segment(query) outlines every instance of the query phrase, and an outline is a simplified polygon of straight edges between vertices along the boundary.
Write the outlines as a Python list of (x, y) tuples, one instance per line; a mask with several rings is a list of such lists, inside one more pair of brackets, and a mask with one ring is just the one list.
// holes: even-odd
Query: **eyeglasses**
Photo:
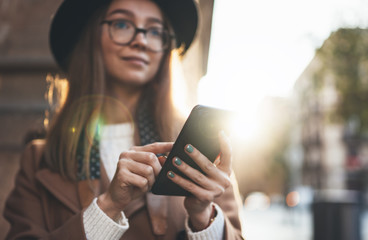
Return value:
[(147, 41), (147, 49), (154, 52), (160, 52), (168, 48), (169, 42), (173, 37), (165, 28), (153, 27), (147, 28), (149, 29), (137, 28), (133, 22), (127, 20), (121, 19), (114, 20), (108, 21), (106, 20), (101, 22), (101, 24), (108, 24), (109, 28), (109, 33), (111, 40), (117, 44), (122, 45), (129, 45), (135, 38), (138, 33), (143, 33)]

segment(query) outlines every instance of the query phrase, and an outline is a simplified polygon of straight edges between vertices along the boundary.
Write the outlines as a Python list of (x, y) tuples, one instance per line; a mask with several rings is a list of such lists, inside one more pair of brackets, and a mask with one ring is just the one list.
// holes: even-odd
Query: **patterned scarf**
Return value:
[[(137, 125), (139, 133), (140, 140), (142, 146), (151, 143), (161, 141), (157, 130), (153, 112), (151, 107), (150, 109), (147, 99), (142, 101), (140, 101), (137, 111)], [(100, 164), (99, 137), (95, 136), (93, 140), (90, 152), (89, 169), (90, 174), (89, 179), (100, 179)], [(84, 145), (85, 137), (85, 133), (86, 132), (82, 131), (77, 150), (78, 174), (78, 181), (86, 180), (87, 178), (86, 172), (83, 168), (83, 160), (85, 157)]]

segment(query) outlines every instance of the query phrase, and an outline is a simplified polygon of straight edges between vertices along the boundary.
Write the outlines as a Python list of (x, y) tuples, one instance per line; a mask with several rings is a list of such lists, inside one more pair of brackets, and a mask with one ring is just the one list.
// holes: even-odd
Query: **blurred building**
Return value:
[(316, 56), (311, 62), (297, 81), (295, 85), (293, 99), (294, 120), (295, 122), (294, 130), (292, 138), (295, 149), (291, 151), (297, 151), (298, 154), (291, 154), (292, 157), (291, 162), (299, 162), (298, 169), (302, 178), (296, 184), (309, 185), (316, 189), (329, 188), (344, 188), (344, 163), (346, 152), (343, 140), (343, 125), (330, 123), (326, 119), (326, 112), (333, 108), (337, 99), (337, 94), (333, 86), (333, 79), (327, 78), (328, 82), (320, 91), (316, 91), (313, 81), (315, 73), (321, 65), (321, 61)]
[[(368, 30), (360, 29), (340, 29), (329, 36), (295, 84), (293, 94), (294, 127), (291, 137), (292, 141), (289, 156), (289, 160), (300, 177), (294, 178), (294, 185), (308, 185), (316, 189), (355, 189), (359, 187), (354, 182), (354, 174), (365, 169), (368, 164), (367, 150), (368, 146), (364, 133), (365, 129), (362, 128), (364, 119), (360, 113), (361, 109), (367, 108), (365, 101), (354, 102), (365, 88), (359, 85), (363, 86), (368, 79), (368, 51), (363, 52), (368, 46)], [(345, 73), (350, 71), (354, 73), (354, 79)], [(355, 106), (356, 111), (348, 109), (349, 104)], [(356, 88), (346, 87), (350, 84)], [(340, 113), (345, 109), (344, 116)], [(336, 113), (341, 114), (336, 119)], [(323, 51), (325, 55), (318, 54)], [(326, 57), (326, 52), (331, 54)], [(358, 109), (355, 105), (360, 105)]]
[(368, 79), (368, 29), (340, 29), (330, 35), (321, 48), (316, 51), (316, 55), (296, 82), (294, 87), (292, 103), (295, 115), (289, 151), (289, 161), (291, 168), (291, 184), (295, 187), (305, 185), (315, 190), (312, 204), (313, 220), (313, 240), (342, 239), (360, 240), (362, 235), (361, 217), (364, 209), (364, 196), (367, 186), (368, 159), (367, 155), (368, 143), (368, 117), (367, 113)]

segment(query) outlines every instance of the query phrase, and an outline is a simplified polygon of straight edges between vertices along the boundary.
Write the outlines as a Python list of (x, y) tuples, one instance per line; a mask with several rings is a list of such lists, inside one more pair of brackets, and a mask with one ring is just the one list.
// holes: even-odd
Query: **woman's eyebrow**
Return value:
[(123, 14), (128, 15), (132, 17), (134, 16), (134, 15), (131, 11), (123, 9), (115, 9), (115, 10), (107, 14), (107, 16), (108, 16), (116, 14)]
[(149, 18), (148, 17), (147, 22), (152, 23), (157, 23), (163, 25), (164, 25), (163, 21), (157, 18)]

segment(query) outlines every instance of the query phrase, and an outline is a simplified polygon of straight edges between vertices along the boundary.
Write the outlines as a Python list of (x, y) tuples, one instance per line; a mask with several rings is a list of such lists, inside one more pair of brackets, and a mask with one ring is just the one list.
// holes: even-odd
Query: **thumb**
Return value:
[(220, 161), (216, 168), (218, 168), (223, 171), (229, 174), (229, 176), (231, 172), (232, 156), (232, 149), (231, 145), (230, 140), (223, 131), (220, 131), (219, 136), (220, 149), (221, 149), (220, 157)]

